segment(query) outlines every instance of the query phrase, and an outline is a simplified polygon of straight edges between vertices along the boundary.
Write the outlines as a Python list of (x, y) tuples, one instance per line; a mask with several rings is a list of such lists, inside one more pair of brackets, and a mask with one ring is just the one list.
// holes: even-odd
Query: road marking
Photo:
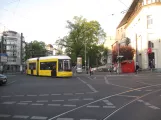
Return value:
[(68, 101), (79, 101), (79, 99), (68, 99)]
[(81, 94), (85, 94), (83, 93), (74, 93), (79, 95)]
[(26, 119), (30, 116), (17, 115), (14, 115), (13, 118)]
[(149, 107), (156, 110), (161, 109), (155, 106), (151, 105), (152, 106), (147, 106)]
[(63, 102), (65, 100), (52, 100), (52, 102)]
[(94, 80), (90, 77), (88, 77), (89, 79), (93, 81)]
[(35, 102), (48, 102), (48, 100), (38, 100)]
[[(106, 99), (119, 95), (127, 93), (138, 90), (147, 88), (157, 86), (161, 86), (161, 84), (156, 84), (158, 85), (152, 85), (143, 87), (137, 88), (130, 90), (129, 90), (122, 92), (118, 93), (108, 96), (104, 97), (99, 99), (83, 105), (78, 107), (62, 113), (48, 119), (48, 120), (52, 120), (59, 117), (67, 114), (82, 108), (88, 106), (86, 105), (91, 105), (92, 104)], [(161, 90), (161, 89), (156, 91), (155, 91), (145, 94), (145, 95), (131, 101), (125, 105), (121, 107), (112, 113), (103, 120), (105, 120), (114, 114), (118, 111), (122, 109), (128, 105), (134, 102), (140, 98), (141, 98), (148, 95)]]
[(15, 101), (12, 101), (8, 102), (4, 102), (1, 104), (12, 104), (17, 103)]
[(136, 101), (140, 102), (144, 102), (145, 101), (139, 99)]
[(119, 95), (117, 96), (124, 97), (130, 97), (135, 98), (140, 96), (136, 96), (126, 95)]
[(17, 97), (24, 97), (24, 95), (14, 95)]
[(40, 105), (41, 106), (45, 104), (33, 103), (31, 105), (39, 106)]
[(18, 80), (13, 81), (6, 84), (9, 85), (14, 83)]
[(0, 96), (3, 97), (12, 97), (10, 96)]
[(50, 94), (54, 96), (57, 95), (62, 95), (60, 94)]
[(64, 95), (74, 95), (71, 93), (64, 93)]
[(19, 105), (28, 105), (28, 103), (16, 103)]
[(27, 96), (31, 97), (34, 96), (38, 96), (36, 95), (28, 95)]
[(103, 108), (117, 108), (114, 106), (103, 106)]
[(55, 120), (75, 120), (72, 118), (58, 118)]
[(88, 92), (85, 94), (91, 94), (96, 93), (98, 92)]
[(64, 105), (62, 106), (69, 107), (76, 107), (76, 105)]
[(4, 114), (0, 114), (0, 117), (10, 117), (11, 115)]
[(19, 102), (29, 103), (33, 101), (31, 101), (21, 101)]
[(103, 100), (103, 102), (107, 105), (112, 106), (113, 104), (107, 100)]
[(86, 82), (80, 78), (78, 77), (77, 77), (82, 83), (87, 84), (87, 82)]
[(109, 81), (108, 81), (106, 76), (104, 76), (105, 83), (109, 85), (110, 84)]
[[(151, 94), (156, 92), (161, 91), (161, 89), (154, 91), (143, 95), (138, 98), (135, 99), (122, 106), (113, 112), (103, 119), (103, 120), (107, 120), (108, 119), (113, 115), (127, 106), (142, 98), (147, 96)], [(147, 88), (148, 86), (144, 87), (141, 88)], [(129, 91), (131, 91), (130, 89)], [(152, 84), (152, 86), (153, 86), (153, 85)], [(139, 87), (139, 89), (140, 89), (140, 88)]]
[(147, 102), (143, 103), (148, 106), (152, 105), (151, 104)]
[(60, 106), (60, 104), (48, 104), (48, 106)]
[(49, 96), (49, 94), (41, 94), (38, 96)]
[[(134, 89), (136, 88), (132, 88), (124, 86), (114, 84), (110, 83), (110, 85), (111, 85), (124, 88), (129, 89)], [(138, 91), (137, 89), (136, 91)]]
[(46, 120), (48, 118), (46, 117), (38, 116), (34, 116), (32, 117), (31, 118), (31, 119), (35, 119), (42, 120)]
[(138, 81), (136, 82), (141, 83), (147, 85), (154, 85), (152, 84), (147, 83), (139, 81)]
[(87, 101), (90, 100), (95, 100), (92, 98), (86, 98), (82, 99)]
[(94, 92), (98, 92), (94, 87), (89, 84), (85, 84)]
[(99, 108), (101, 106), (86, 106), (89, 108)]

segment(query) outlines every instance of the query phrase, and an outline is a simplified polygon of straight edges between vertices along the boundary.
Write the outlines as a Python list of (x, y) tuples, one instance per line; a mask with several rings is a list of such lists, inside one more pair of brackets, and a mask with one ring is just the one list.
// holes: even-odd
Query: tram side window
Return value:
[(58, 65), (58, 71), (63, 71), (63, 60), (59, 60)]
[(36, 68), (36, 63), (29, 63), (29, 67), (30, 71), (31, 69), (35, 70)]
[(40, 62), (40, 70), (52, 70), (52, 67), (55, 66), (56, 66), (56, 62)]

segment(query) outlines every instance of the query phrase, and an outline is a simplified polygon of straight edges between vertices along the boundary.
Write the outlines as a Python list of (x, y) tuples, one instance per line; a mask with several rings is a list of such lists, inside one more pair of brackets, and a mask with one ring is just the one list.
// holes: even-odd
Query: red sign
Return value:
[(147, 54), (148, 52), (148, 54), (152, 53), (152, 48), (148, 48)]

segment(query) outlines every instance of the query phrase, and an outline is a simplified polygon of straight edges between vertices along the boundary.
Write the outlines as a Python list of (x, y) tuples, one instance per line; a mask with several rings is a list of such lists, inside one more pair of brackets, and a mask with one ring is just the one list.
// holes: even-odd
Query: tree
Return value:
[[(123, 56), (122, 60), (121, 58), (122, 61), (127, 60), (133, 60), (134, 54), (135, 54), (135, 50), (130, 46), (120, 46), (119, 53), (119, 55)], [(118, 50), (119, 49), (114, 49), (112, 52), (113, 59), (112, 57), (112, 59), (115, 64), (117, 62)]]
[(76, 59), (78, 56), (82, 56), (84, 63), (85, 46), (86, 44), (86, 52), (89, 53), (92, 46), (95, 47), (96, 47), (99, 41), (100, 40), (104, 40), (106, 35), (105, 33), (98, 22), (96, 21), (87, 21), (85, 18), (81, 17), (75, 17), (74, 16), (73, 21), (67, 21), (67, 29), (69, 30), (69, 34), (68, 35), (63, 37), (63, 38), (57, 40), (56, 43), (58, 45), (66, 48), (66, 53), (71, 57), (73, 61), (76, 61)]
[(41, 41), (40, 42), (36, 40), (32, 41), (26, 45), (26, 60), (33, 57), (39, 57), (46, 56), (47, 49), (46, 51), (45, 47), (45, 43)]

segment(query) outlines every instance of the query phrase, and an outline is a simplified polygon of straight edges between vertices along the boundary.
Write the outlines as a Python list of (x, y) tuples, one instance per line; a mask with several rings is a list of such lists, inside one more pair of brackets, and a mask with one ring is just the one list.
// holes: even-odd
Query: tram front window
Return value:
[(58, 67), (59, 71), (71, 71), (71, 61), (69, 60), (59, 60), (59, 69)]

